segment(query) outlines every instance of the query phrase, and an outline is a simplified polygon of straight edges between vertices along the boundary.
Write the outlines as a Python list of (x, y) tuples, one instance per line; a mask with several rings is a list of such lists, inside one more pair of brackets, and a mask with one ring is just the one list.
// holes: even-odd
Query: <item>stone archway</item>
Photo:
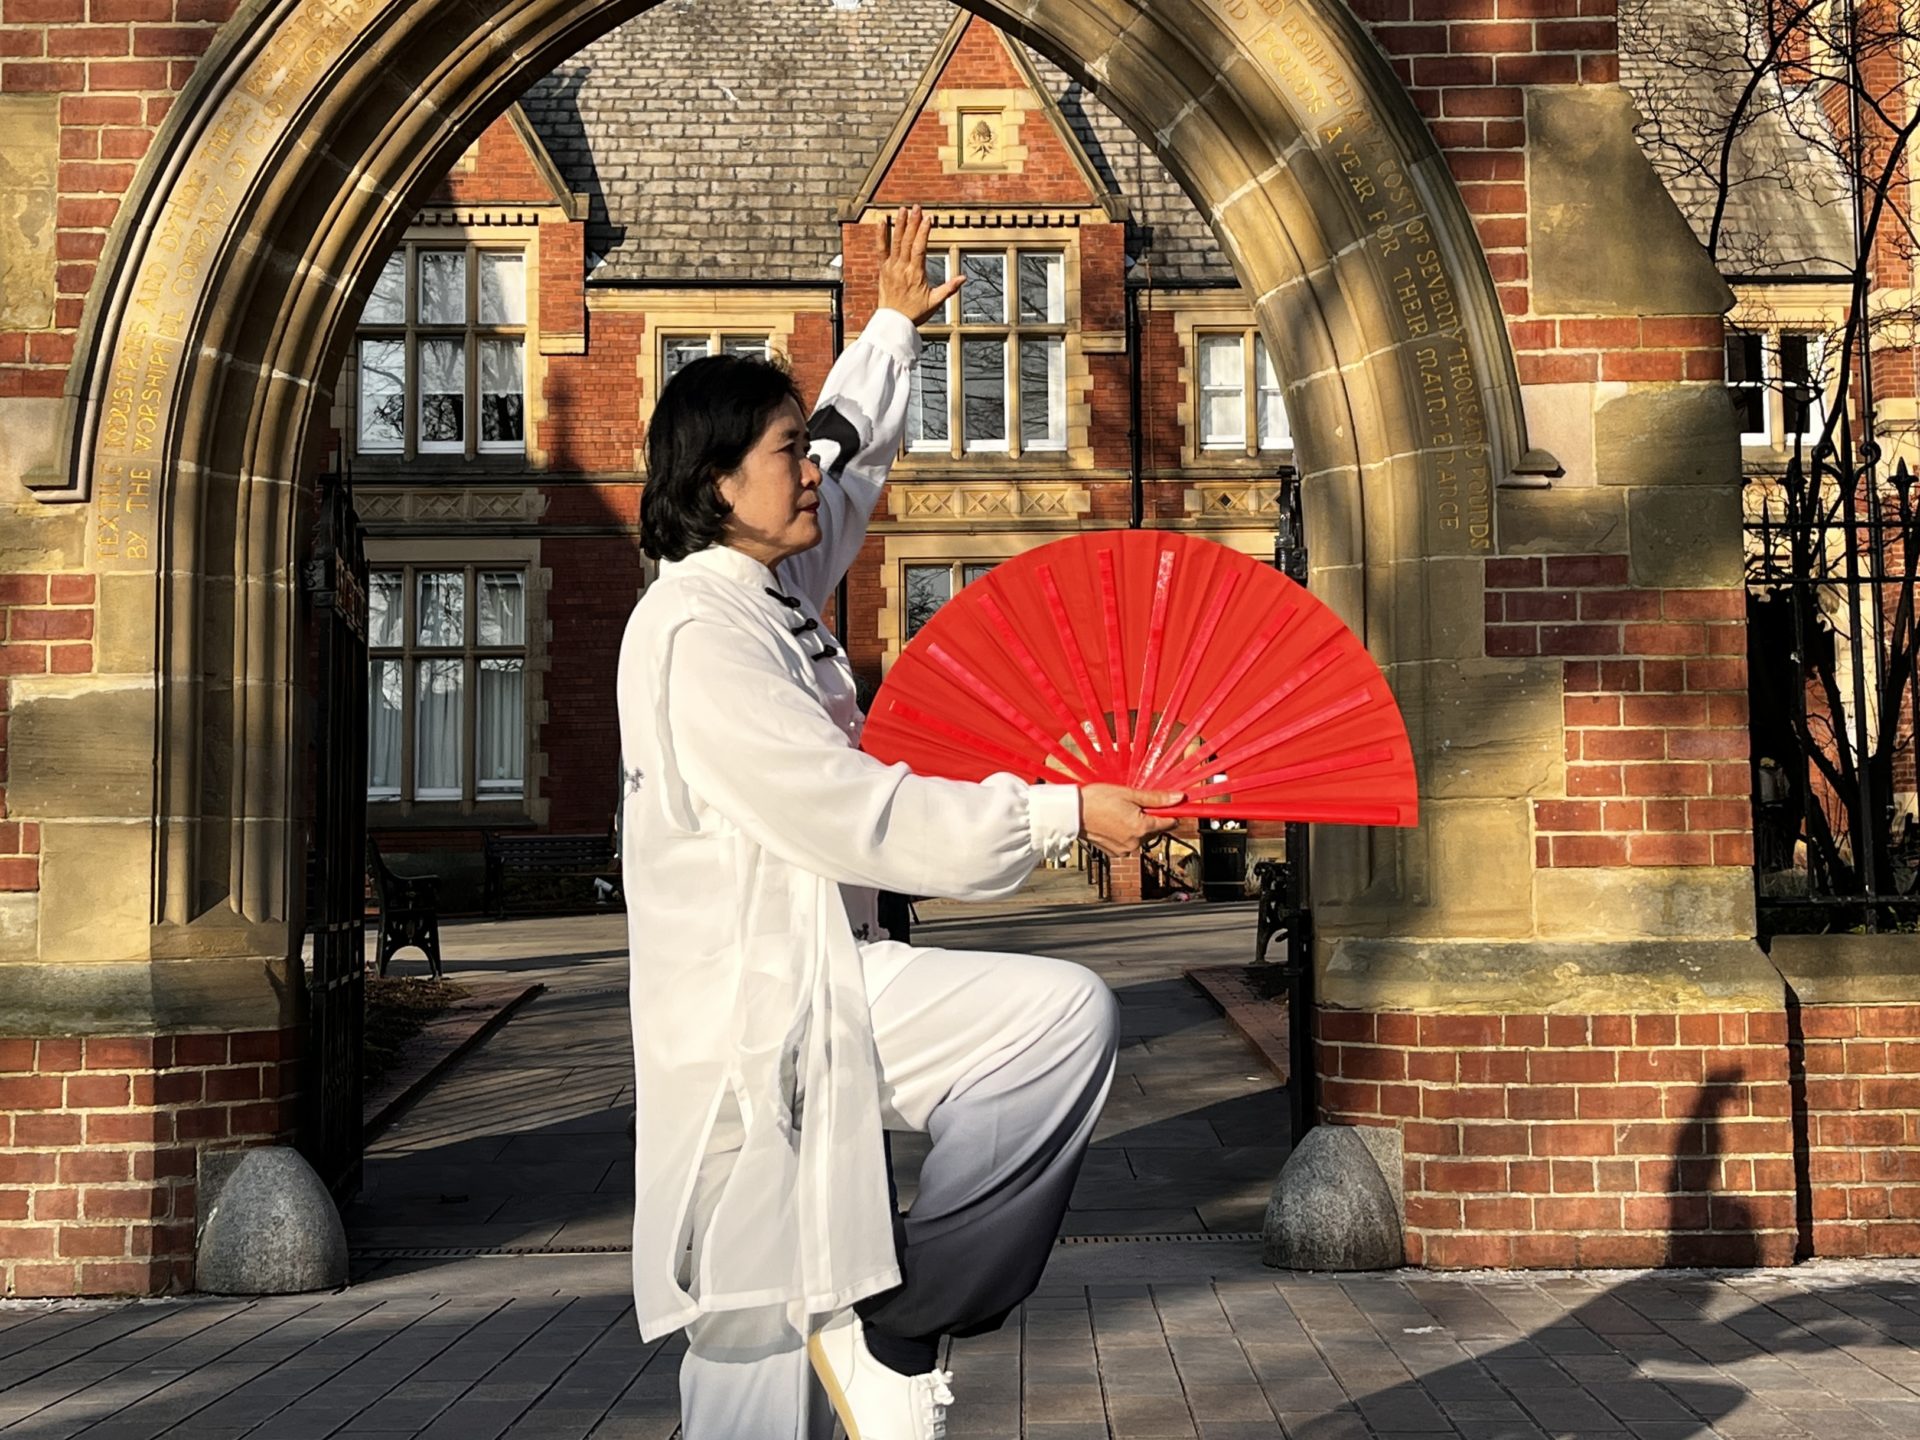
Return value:
[[(421, 192), (523, 87), (591, 39), (648, 7), (645, 0), (261, 0), (225, 27), (170, 113), (121, 212), (91, 295), (70, 387), (69, 462), (42, 496), (89, 506), (88, 562), (99, 575), (100, 670), (14, 740), (58, 757), (62, 733), (112, 737), (113, 758), (61, 767), (74, 778), (43, 844), (40, 962), (113, 958), (91, 981), (121, 1028), (158, 1023), (190, 1003), (199, 1024), (255, 1023), (288, 994), (296, 793), (295, 622), (301, 476), (316, 406), (381, 255)], [(1130, 0), (968, 0), (971, 7), (1078, 75), (1152, 143), (1212, 223), (1258, 311), (1298, 416), (1317, 587), (1354, 623), (1396, 680), (1430, 660), (1477, 654), (1482, 556), (1491, 549), (1493, 488), (1525, 451), (1517, 385), (1496, 295), (1464, 205), (1412, 104), (1342, 0), (1184, 0), (1147, 7)], [(1368, 898), (1366, 930), (1389, 934), (1418, 902), (1390, 839), (1341, 839), (1318, 867), (1325, 898)]]

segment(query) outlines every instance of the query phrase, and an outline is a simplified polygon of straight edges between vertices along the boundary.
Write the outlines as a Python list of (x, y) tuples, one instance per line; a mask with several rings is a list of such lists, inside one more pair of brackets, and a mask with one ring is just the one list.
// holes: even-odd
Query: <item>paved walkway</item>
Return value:
[[(1125, 1027), (1121, 1074), (1042, 1290), (1001, 1333), (954, 1346), (956, 1440), (1130, 1440), (1134, 1437), (1293, 1440), (1687, 1440), (1920, 1438), (1920, 1266), (1891, 1264), (1725, 1275), (1303, 1277), (1264, 1270), (1249, 1239), (1283, 1154), (1284, 1096), (1179, 972), (1186, 965), (1237, 961), (1251, 948), (1251, 907), (1164, 906), (1130, 911), (1059, 907), (930, 920), (919, 935), (931, 943), (1035, 949), (1095, 965), (1121, 995)], [(446, 941), (453, 972), (544, 979), (549, 989), (460, 1065), (369, 1155), (365, 1193), (349, 1212), (358, 1283), (337, 1295), (262, 1300), (73, 1304), (0, 1303), (0, 1436), (8, 1440), (314, 1440), (334, 1436), (418, 1437), (422, 1440), (667, 1440), (675, 1431), (676, 1342), (641, 1346), (625, 1298), (629, 1088), (621, 925), (617, 916), (451, 927)], [(918, 1155), (903, 1145), (897, 1157), (909, 1186)]]

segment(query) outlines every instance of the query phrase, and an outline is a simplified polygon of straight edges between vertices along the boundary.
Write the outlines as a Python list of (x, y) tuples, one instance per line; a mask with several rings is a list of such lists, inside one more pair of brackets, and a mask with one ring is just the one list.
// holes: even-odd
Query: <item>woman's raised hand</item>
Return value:
[(1148, 815), (1145, 807), (1176, 805), (1183, 797), (1183, 792), (1141, 790), (1108, 784), (1096, 784), (1083, 787), (1081, 793), (1081, 836), (1116, 858), (1132, 856), (1149, 837), (1175, 829), (1176, 817)]
[(935, 287), (928, 282), (925, 261), (932, 221), (918, 205), (897, 211), (885, 224), (884, 253), (878, 275), (878, 308), (892, 309), (909, 316), (917, 326), (931, 319), (961, 287), (962, 277), (956, 276)]

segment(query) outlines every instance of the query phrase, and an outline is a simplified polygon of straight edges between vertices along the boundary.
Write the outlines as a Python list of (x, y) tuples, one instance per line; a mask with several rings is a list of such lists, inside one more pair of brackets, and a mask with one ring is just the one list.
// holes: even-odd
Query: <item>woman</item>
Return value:
[[(929, 220), (911, 210), (889, 226), (874, 319), (829, 375), (811, 429), (790, 377), (761, 362), (722, 356), (694, 362), (664, 390), (651, 422), (642, 520), (646, 550), (663, 564), (625, 631), (618, 677), (637, 1092), (635, 1295), (643, 1336), (689, 1330), (680, 1383), (685, 1440), (802, 1440), (831, 1433), (830, 1405), (862, 1440), (915, 1440), (942, 1434), (949, 1377), (934, 1368), (941, 1336), (992, 1329), (1037, 1283), (1112, 1074), (1116, 1010), (1109, 990), (1087, 970), (1050, 959), (921, 949), (878, 938), (874, 890), (980, 899), (1013, 892), (1038, 860), (1083, 836), (1120, 855), (1172, 824), (1141, 809), (1179, 797), (1104, 787), (1033, 786), (1003, 774), (978, 785), (916, 777), (862, 754), (853, 675), (821, 612), (857, 551), (902, 435), (917, 330), (959, 287), (925, 280)], [(886, 1128), (929, 1132), (933, 1142), (910, 1215), (900, 1220), (891, 1195), (883, 1135)]]

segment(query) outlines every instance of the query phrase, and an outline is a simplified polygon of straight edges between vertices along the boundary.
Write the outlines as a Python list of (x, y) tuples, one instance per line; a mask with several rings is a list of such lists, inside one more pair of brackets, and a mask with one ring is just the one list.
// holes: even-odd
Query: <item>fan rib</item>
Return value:
[(1067, 732), (1078, 733), (1078, 725), (1066, 703), (1041, 665), (1015, 629), (992, 593), (983, 591), (979, 602), (987, 614), (990, 624), (1052, 711), (1056, 722)]
[(1121, 773), (1129, 773), (1128, 762), (1132, 748), (1132, 731), (1127, 711), (1124, 652), (1122, 642), (1121, 620), (1113, 553), (1109, 549), (1100, 552), (1100, 577), (1106, 647), (1105, 670), (1113, 716), (1112, 721)]
[(1285, 783), (1338, 771), (1356, 770), (1368, 765), (1391, 761), (1394, 757), (1393, 747), (1383, 744), (1354, 748), (1276, 769), (1197, 786), (1192, 793), (1194, 798), (1233, 793), (1233, 789)]
[(1005, 698), (994, 691), (943, 646), (935, 642), (928, 646), (928, 657), (997, 715), (1012, 724), (1073, 775), (1083, 780), (1088, 776), (1080, 762), (1030, 720), (1013, 707)]
[(1229, 571), (1223, 584), (1202, 615), (1200, 627), (1182, 663), (1154, 729), (1147, 755), (1140, 766), (1136, 783), (1144, 785), (1159, 784), (1153, 777), (1161, 763), (1166, 746), (1180, 722), (1178, 712), (1186, 697), (1213, 636), (1239, 586), (1240, 576)]
[(1222, 770), (1249, 762), (1353, 712), (1365, 709), (1376, 697), (1369, 687), (1364, 687), (1235, 747), (1221, 747), (1215, 754), (1214, 767)]
[(1038, 566), (1038, 578), (1052, 618), (1061, 638), (1086, 714), (1079, 725), (1091, 741), (1096, 752), (1104, 748), (1111, 754), (1116, 749), (1111, 733), (1106, 734), (1107, 746), (1102, 746), (1099, 722), (1101, 711), (1100, 703), (1094, 693), (1090, 674), (1050, 566)]
[[(1300, 613), (1295, 609), (1287, 609), (1277, 613), (1266, 621), (1252, 643), (1237, 659), (1206, 699), (1186, 721), (1189, 732), (1198, 732), (1268, 647), (1274, 644)], [(1184, 774), (1196, 764), (1205, 765), (1203, 756), (1178, 768), (1176, 773)], [(1183, 788), (1176, 784), (1172, 788)]]
[(1032, 770), (1029, 757), (1021, 756), (941, 717), (930, 714), (907, 702), (895, 701), (889, 716), (947, 738), (972, 751), (978, 758), (999, 763), (1004, 770), (1022, 778), (1028, 777)]
[(1343, 652), (1337, 633), (1306, 658), (1297, 671), (1271, 690), (1243, 715), (1223, 728), (1217, 735), (1210, 737), (1207, 752), (1193, 757), (1169, 779), (1177, 787), (1190, 782), (1209, 768), (1218, 769), (1223, 760), (1225, 746), (1337, 660)]
[[(1152, 704), (1157, 683), (1165, 640), (1167, 616), (1171, 601), (1172, 582), (1177, 560), (1176, 552), (1169, 549), (1161, 551), (1155, 579), (1153, 602), (1150, 618), (1139, 696), (1135, 708), (1136, 722), (1135, 737), (1139, 737), (1140, 728), (1152, 724)], [(1138, 766), (1133, 766), (1137, 784)]]

